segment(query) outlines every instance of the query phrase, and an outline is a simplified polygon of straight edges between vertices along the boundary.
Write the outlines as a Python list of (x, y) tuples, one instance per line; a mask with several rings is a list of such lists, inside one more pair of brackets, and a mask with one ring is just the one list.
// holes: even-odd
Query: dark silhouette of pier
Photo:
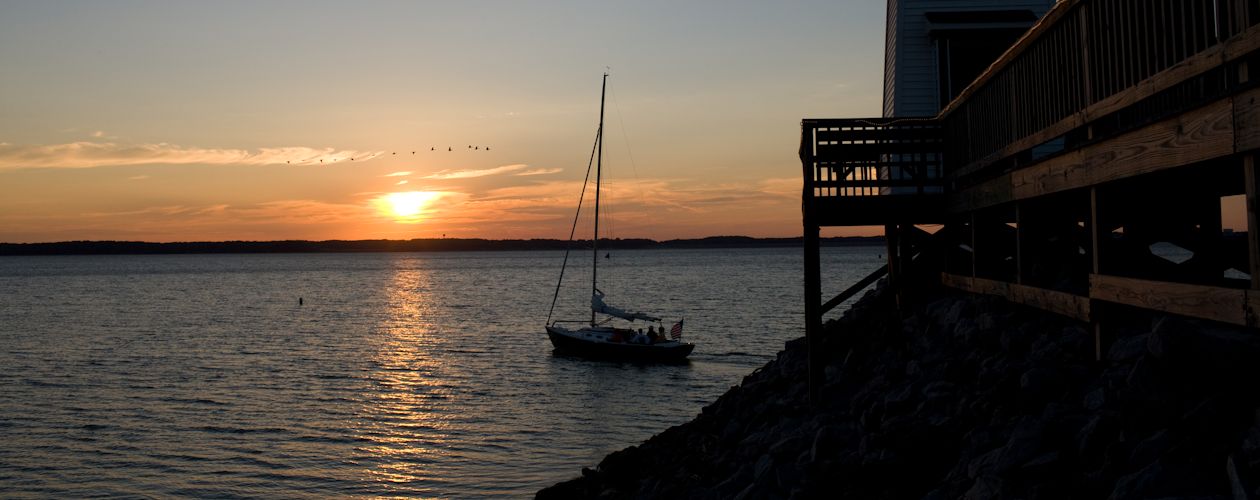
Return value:
[[(935, 116), (803, 120), (800, 152), (804, 180), (802, 210), (805, 241), (805, 311), (808, 343), (816, 345), (825, 313), (844, 299), (821, 296), (818, 237), (823, 226), (883, 225), (886, 230), (889, 286), (929, 281), (973, 293), (993, 295), (1092, 324), (1097, 354), (1103, 352), (1109, 320), (1130, 309), (1211, 320), (1251, 328), (1260, 327), (1260, 226), (1256, 162), (1260, 138), (1260, 4), (1241, 0), (1188, 0), (1172, 2), (1137, 0), (1062, 0), (1056, 4), (990, 65), (969, 63), (983, 70), (962, 89), (946, 87), (958, 76), (941, 77), (942, 108)], [(1222, 229), (1222, 197), (1246, 196), (1246, 238)], [(1190, 257), (1171, 261), (1151, 249), (1161, 245), (1180, 249)], [(966, 13), (937, 14), (936, 24), (968, 21)], [(991, 11), (971, 24), (1014, 17)], [(810, 366), (811, 383), (821, 376), (821, 366)], [(942, 27), (936, 43), (951, 37)], [(919, 226), (940, 225), (931, 235)]]

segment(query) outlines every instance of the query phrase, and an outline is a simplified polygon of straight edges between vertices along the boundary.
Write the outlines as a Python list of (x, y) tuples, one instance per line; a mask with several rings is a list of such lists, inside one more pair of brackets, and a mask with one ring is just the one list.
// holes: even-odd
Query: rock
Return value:
[(1163, 456), (1169, 449), (1172, 445), (1172, 440), (1167, 429), (1161, 429), (1149, 437), (1135, 445), (1129, 459), (1130, 466), (1140, 467), (1144, 467), (1154, 462)]
[(731, 498), (737, 495), (751, 484), (753, 476), (752, 467), (746, 463), (741, 466), (733, 473), (713, 488), (714, 493), (721, 498)]
[(1252, 361), (1260, 357), (1260, 339), (1252, 333), (1202, 322), (1170, 317), (1164, 317), (1156, 323), (1148, 349), (1170, 372), (1170, 376), (1181, 379), (1205, 381), (1215, 380), (1219, 383), (1231, 384), (1233, 388), (1242, 389), (1236, 382), (1260, 378), (1260, 367)]
[(790, 491), (801, 484), (805, 477), (804, 471), (799, 466), (792, 464), (785, 464), (775, 469), (775, 483), (778, 489), (784, 491)]
[(1184, 350), (1184, 341), (1194, 334), (1188, 330), (1187, 325), (1183, 320), (1170, 316), (1163, 316), (1156, 323), (1147, 339), (1147, 352), (1155, 359), (1161, 361), (1171, 361), (1171, 357), (1176, 356), (1178, 352)]
[(953, 396), (957, 392), (957, 388), (956, 384), (946, 381), (937, 380), (929, 383), (924, 386), (920, 392), (924, 398), (930, 400), (949, 397)]
[(848, 428), (840, 425), (829, 425), (821, 427), (815, 432), (813, 441), (810, 450), (810, 460), (816, 462), (829, 458), (836, 458), (853, 433), (851, 423)]
[(955, 300), (949, 306), (949, 308), (944, 315), (936, 315), (940, 319), (939, 324), (943, 326), (957, 325), (961, 319), (968, 317), (971, 313), (968, 300)]
[(800, 339), (788, 342), (778, 358), (748, 376), (691, 422), (665, 431), (640, 446), (613, 453), (580, 477), (539, 492), (539, 498), (996, 498), (1222, 498), (1228, 494), (1256, 499), (1260, 467), (1260, 392), (1254, 388), (1260, 372), (1260, 334), (1186, 319), (1162, 319), (1147, 333), (1119, 324), (1110, 332), (1106, 363), (1094, 362), (1092, 330), (1027, 309), (1007, 309), (1002, 301), (955, 294), (903, 309), (904, 322), (891, 315), (891, 301), (884, 292), (871, 294), (837, 321), (829, 322), (823, 357), (826, 379), (819, 404), (807, 404), (802, 377), (807, 354)]
[(1226, 474), (1230, 484), (1231, 498), (1234, 500), (1249, 500), (1251, 497), (1249, 493), (1252, 490), (1244, 479), (1236, 464), (1235, 455), (1230, 455), (1226, 460)]
[(1020, 396), (1026, 401), (1032, 403), (1042, 403), (1054, 400), (1062, 396), (1065, 388), (1065, 381), (1058, 371), (1047, 367), (1035, 367), (1023, 373), (1020, 379)]
[(1002, 480), (995, 476), (984, 476), (976, 479), (972, 486), (962, 497), (963, 500), (985, 500), (1002, 498)]
[(806, 440), (805, 436), (793, 435), (782, 439), (770, 446), (769, 452), (772, 456), (781, 461), (788, 457), (794, 457), (799, 455), (805, 444)]
[(996, 466), (1004, 450), (1004, 447), (998, 447), (987, 452), (971, 460), (968, 465), (967, 470), (968, 477), (977, 479), (985, 475), (995, 472)]
[(1147, 353), (1150, 334), (1141, 334), (1118, 339), (1113, 343), (1111, 347), (1107, 352), (1107, 360), (1114, 362), (1119, 362), (1135, 360)]
[(774, 465), (774, 461), (771, 455), (767, 454), (763, 454), (757, 461), (753, 468), (753, 475), (754, 479), (760, 479), (770, 471)]
[(1102, 450), (1115, 439), (1119, 431), (1119, 426), (1114, 419), (1103, 415), (1095, 414), (1080, 430), (1076, 435), (1075, 441), (1077, 454), (1082, 457), (1090, 457), (1099, 455)]
[(975, 320), (978, 329), (985, 332), (990, 332), (996, 328), (999, 323), (999, 321), (993, 312), (987, 311), (977, 315)]
[(1096, 411), (1104, 407), (1107, 401), (1106, 392), (1100, 387), (1098, 387), (1089, 392), (1084, 396), (1083, 407), (1088, 410), (1092, 411)]
[(1167, 488), (1169, 482), (1174, 481), (1167, 477), (1169, 472), (1162, 462), (1157, 461), (1138, 471), (1118, 479), (1109, 500), (1125, 500), (1164, 497), (1171, 496)]

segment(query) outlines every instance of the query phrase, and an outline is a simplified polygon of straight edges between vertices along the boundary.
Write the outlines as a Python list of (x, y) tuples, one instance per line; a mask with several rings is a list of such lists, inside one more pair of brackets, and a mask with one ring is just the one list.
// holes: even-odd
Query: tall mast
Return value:
[[(593, 254), (592, 277), (592, 297), (596, 293), (597, 287), (599, 220), (600, 187), (602, 168), (602, 145), (606, 88), (607, 72), (604, 72), (601, 87), (601, 94), (600, 117), (597, 142), (596, 181), (594, 219), (594, 235), (592, 243)], [(595, 323), (595, 312), (592, 308), (591, 323)]]

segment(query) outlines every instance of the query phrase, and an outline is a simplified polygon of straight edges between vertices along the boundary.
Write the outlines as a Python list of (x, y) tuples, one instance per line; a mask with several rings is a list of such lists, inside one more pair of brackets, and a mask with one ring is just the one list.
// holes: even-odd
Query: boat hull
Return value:
[(596, 335), (593, 340), (583, 339), (582, 330), (572, 331), (556, 327), (547, 327), (548, 336), (558, 354), (580, 356), (585, 358), (650, 362), (683, 362), (694, 348), (694, 344), (670, 341), (654, 344), (640, 344), (607, 341)]

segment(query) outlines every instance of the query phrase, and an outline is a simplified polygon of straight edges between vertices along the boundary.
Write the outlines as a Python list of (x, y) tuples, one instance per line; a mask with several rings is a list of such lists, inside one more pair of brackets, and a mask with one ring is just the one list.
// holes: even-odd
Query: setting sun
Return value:
[(395, 218), (398, 222), (418, 222), (421, 216), (425, 214), (432, 203), (441, 196), (441, 192), (419, 191), (400, 192), (383, 195), (373, 201), (382, 214)]

